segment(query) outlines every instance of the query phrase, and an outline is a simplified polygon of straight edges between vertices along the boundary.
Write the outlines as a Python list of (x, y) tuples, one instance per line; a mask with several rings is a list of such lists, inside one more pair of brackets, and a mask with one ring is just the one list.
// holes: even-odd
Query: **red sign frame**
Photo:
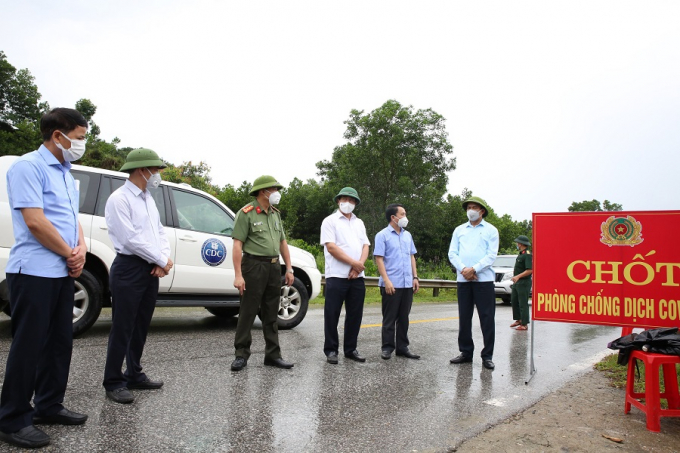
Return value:
[(680, 327), (680, 237), (677, 233), (680, 222), (680, 211), (622, 211), (618, 212), (533, 213), (533, 278), (532, 315), (535, 320), (648, 328), (659, 327)]

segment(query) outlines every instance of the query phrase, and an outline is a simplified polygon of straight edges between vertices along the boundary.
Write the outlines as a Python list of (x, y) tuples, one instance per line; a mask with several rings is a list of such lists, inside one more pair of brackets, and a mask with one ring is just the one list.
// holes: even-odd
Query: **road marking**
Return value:
[[(409, 324), (422, 323), (432, 322), (445, 321), (459, 319), (459, 317), (448, 317), (446, 318), (438, 318), (423, 320), (413, 320), (409, 322)], [(382, 323), (378, 324), (367, 324), (361, 325), (361, 328), (376, 327), (382, 327)]]
[(509, 401), (510, 400), (519, 398), (519, 396), (517, 395), (512, 395), (511, 397), (507, 398), (502, 397), (500, 398), (495, 398), (484, 401), (485, 404), (492, 405), (498, 407), (502, 407), (506, 406)]
[(613, 353), (610, 349), (606, 349), (593, 355), (587, 358), (580, 362), (575, 363), (568, 366), (567, 368), (571, 370), (581, 371), (590, 368), (595, 364), (602, 360), (606, 356)]

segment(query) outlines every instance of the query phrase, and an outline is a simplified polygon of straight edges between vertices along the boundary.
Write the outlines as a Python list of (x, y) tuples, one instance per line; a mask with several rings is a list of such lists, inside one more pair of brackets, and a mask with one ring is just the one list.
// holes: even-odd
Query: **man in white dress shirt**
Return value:
[[(103, 384), (108, 398), (119, 403), (131, 403), (135, 398), (128, 389), (156, 389), (162, 387), (163, 381), (152, 381), (142, 372), (141, 359), (150, 323), (155, 307), (160, 278), (168, 274), (173, 265), (170, 255), (170, 247), (154, 200), (147, 188), (157, 188), (161, 180), (159, 170), (166, 167), (154, 151), (141, 148), (130, 152), (121, 170), (130, 173), (129, 179), (109, 197), (105, 210), (106, 221), (110, 238), (117, 253), (110, 271), (110, 287), (112, 298), (112, 325), (109, 339)], [(122, 372), (122, 361), (126, 360), (126, 372)]]
[(346, 310), (343, 347), (345, 358), (359, 362), (365, 362), (365, 358), (360, 355), (356, 348), (362, 319), (365, 295), (364, 272), (364, 264), (368, 256), (370, 242), (367, 237), (364, 222), (351, 212), (361, 202), (356, 190), (350, 187), (344, 187), (334, 199), (339, 209), (324, 219), (321, 227), (320, 242), (324, 245), (326, 292), (325, 290), (324, 325), (325, 334), (324, 351), (328, 363), (338, 364), (339, 339), (337, 327), (343, 303)]

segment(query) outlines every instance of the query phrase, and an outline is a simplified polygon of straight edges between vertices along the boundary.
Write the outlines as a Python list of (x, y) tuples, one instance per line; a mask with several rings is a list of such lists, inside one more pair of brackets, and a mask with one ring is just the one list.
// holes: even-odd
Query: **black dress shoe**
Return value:
[(338, 364), (338, 356), (336, 352), (330, 352), (327, 356), (327, 362), (331, 364)]
[(281, 358), (271, 359), (265, 358), (264, 363), (264, 365), (269, 366), (271, 366), (284, 369), (288, 369), (292, 368), (295, 364), (287, 362)]
[(381, 358), (385, 360), (389, 360), (391, 357), (391, 352), (386, 350), (383, 350), (381, 353)]
[(106, 391), (106, 396), (115, 402), (122, 404), (128, 404), (134, 402), (134, 397), (125, 386), (121, 388), (115, 389), (111, 391)]
[(45, 446), (50, 443), (50, 438), (46, 433), (32, 425), (29, 425), (14, 433), (7, 433), (0, 431), (0, 439), (10, 444), (25, 448), (37, 448)]
[(127, 389), (158, 389), (162, 387), (164, 383), (161, 381), (151, 381), (148, 377), (144, 380), (139, 382), (127, 382)]
[(452, 364), (459, 364), (468, 362), (472, 362), (472, 357), (465, 356), (464, 354), (460, 354), (460, 355), (451, 359), (450, 362)]
[(33, 424), (49, 424), (72, 425), (80, 425), (85, 423), (88, 418), (88, 415), (77, 413), (64, 408), (56, 414), (49, 416), (43, 416), (37, 415), (33, 417)]
[(401, 351), (397, 351), (396, 354), (398, 356), (402, 356), (411, 359), (418, 359), (421, 357), (418, 355), (413, 353), (408, 349)]
[(483, 364), (484, 368), (492, 370), (495, 368), (495, 365), (493, 361), (491, 360), (483, 360)]
[(352, 360), (359, 362), (364, 362), (367, 360), (359, 354), (357, 350), (345, 354), (345, 357)]
[(236, 359), (232, 362), (231, 366), (231, 370), (234, 371), (238, 371), (242, 370), (246, 365), (247, 367), (247, 361), (245, 358), (241, 357), (236, 357)]

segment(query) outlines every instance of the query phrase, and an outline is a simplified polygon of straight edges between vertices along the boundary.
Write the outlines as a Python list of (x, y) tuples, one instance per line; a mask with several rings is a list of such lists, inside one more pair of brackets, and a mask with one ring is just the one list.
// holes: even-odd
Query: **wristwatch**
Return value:
[(285, 272), (289, 273), (294, 274), (294, 270), (292, 269), (290, 269)]
[(412, 278), (419, 281), (419, 278), (416, 276), (415, 276)]

